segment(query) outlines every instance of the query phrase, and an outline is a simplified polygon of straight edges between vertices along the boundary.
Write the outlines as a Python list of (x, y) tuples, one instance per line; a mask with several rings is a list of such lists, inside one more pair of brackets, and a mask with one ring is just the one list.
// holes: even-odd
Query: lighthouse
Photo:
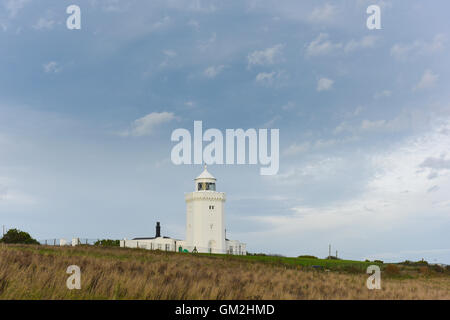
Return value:
[(226, 253), (225, 223), (225, 212), (224, 207), (226, 199), (225, 193), (216, 191), (216, 179), (207, 169), (206, 164), (203, 171), (194, 181), (194, 191), (185, 195), (186, 207), (186, 246), (194, 248), (199, 252), (212, 253)]
[(246, 244), (236, 240), (226, 239), (225, 210), (226, 193), (217, 191), (216, 179), (207, 169), (206, 164), (202, 173), (194, 179), (194, 192), (185, 193), (186, 211), (186, 240), (177, 239), (161, 235), (161, 222), (157, 222), (155, 236), (138, 237), (130, 240), (124, 239), (120, 241), (120, 246), (134, 248), (192, 253), (198, 252), (202, 253), (244, 255), (247, 254), (246, 248)]

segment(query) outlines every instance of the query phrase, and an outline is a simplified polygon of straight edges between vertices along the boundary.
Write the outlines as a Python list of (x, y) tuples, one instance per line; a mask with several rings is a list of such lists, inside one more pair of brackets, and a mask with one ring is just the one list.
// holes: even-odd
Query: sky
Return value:
[[(448, 1), (378, 1), (374, 0), (314, 1), (270, 1), (248, 0), (231, 1), (45, 0), (0, 0), (0, 225), (25, 230), (38, 240), (70, 237), (120, 239), (154, 235), (155, 221), (161, 221), (162, 235), (185, 239), (185, 193), (195, 190), (193, 179), (202, 172), (202, 165), (174, 165), (171, 160), (171, 132), (180, 127), (193, 132), (194, 121), (203, 120), (203, 129), (279, 129), (280, 161), (278, 174), (270, 176), (259, 175), (260, 165), (211, 165), (207, 168), (217, 179), (217, 191), (227, 192), (226, 213), (227, 237), (245, 242), (248, 251), (295, 256), (306, 254), (327, 257), (329, 243), (342, 259), (424, 260), (450, 264), (450, 26)], [(73, 3), (81, 8), (81, 30), (68, 30), (66, 8)], [(368, 30), (366, 7), (374, 4), (381, 7), (381, 30)]]

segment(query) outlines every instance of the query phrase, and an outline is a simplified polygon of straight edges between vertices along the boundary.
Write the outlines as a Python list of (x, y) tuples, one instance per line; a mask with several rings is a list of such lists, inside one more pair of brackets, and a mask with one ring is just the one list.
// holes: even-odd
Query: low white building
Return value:
[(135, 238), (131, 240), (120, 240), (120, 247), (140, 248), (152, 250), (174, 251), (181, 252), (197, 252), (242, 255), (246, 255), (246, 244), (239, 241), (226, 239), (225, 218), (225, 213), (224, 206), (226, 199), (225, 192), (216, 192), (216, 178), (209, 173), (205, 167), (204, 171), (195, 179), (195, 191), (185, 194), (186, 208), (186, 240), (180, 240), (161, 236), (161, 230), (160, 223), (157, 221), (155, 237)]

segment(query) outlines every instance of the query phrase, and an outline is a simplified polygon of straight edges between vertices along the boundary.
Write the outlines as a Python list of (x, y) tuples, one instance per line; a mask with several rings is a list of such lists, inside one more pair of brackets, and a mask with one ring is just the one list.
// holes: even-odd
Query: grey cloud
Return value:
[(436, 170), (449, 169), (450, 169), (450, 159), (427, 157), (420, 165), (420, 167), (427, 168), (431, 168)]
[(431, 171), (427, 177), (430, 181), (431, 180), (437, 177), (438, 177), (438, 173), (434, 171), (432, 171), (432, 173)]

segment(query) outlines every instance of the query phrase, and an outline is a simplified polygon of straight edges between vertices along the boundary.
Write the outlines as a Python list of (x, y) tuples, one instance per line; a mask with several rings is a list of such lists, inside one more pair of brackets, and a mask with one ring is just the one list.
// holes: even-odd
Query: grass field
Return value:
[[(105, 248), (92, 246), (58, 247), (28, 245), (0, 245), (0, 299), (450, 299), (450, 275), (448, 270), (439, 270), (425, 266), (381, 265), (382, 271), (381, 290), (367, 290), (366, 285), (367, 275), (364, 270), (372, 263), (343, 260), (332, 260), (262, 256), (232, 256), (163, 252), (122, 248)], [(66, 272), (68, 265), (78, 265), (81, 269), (81, 290), (67, 290), (66, 281), (69, 276)]]

